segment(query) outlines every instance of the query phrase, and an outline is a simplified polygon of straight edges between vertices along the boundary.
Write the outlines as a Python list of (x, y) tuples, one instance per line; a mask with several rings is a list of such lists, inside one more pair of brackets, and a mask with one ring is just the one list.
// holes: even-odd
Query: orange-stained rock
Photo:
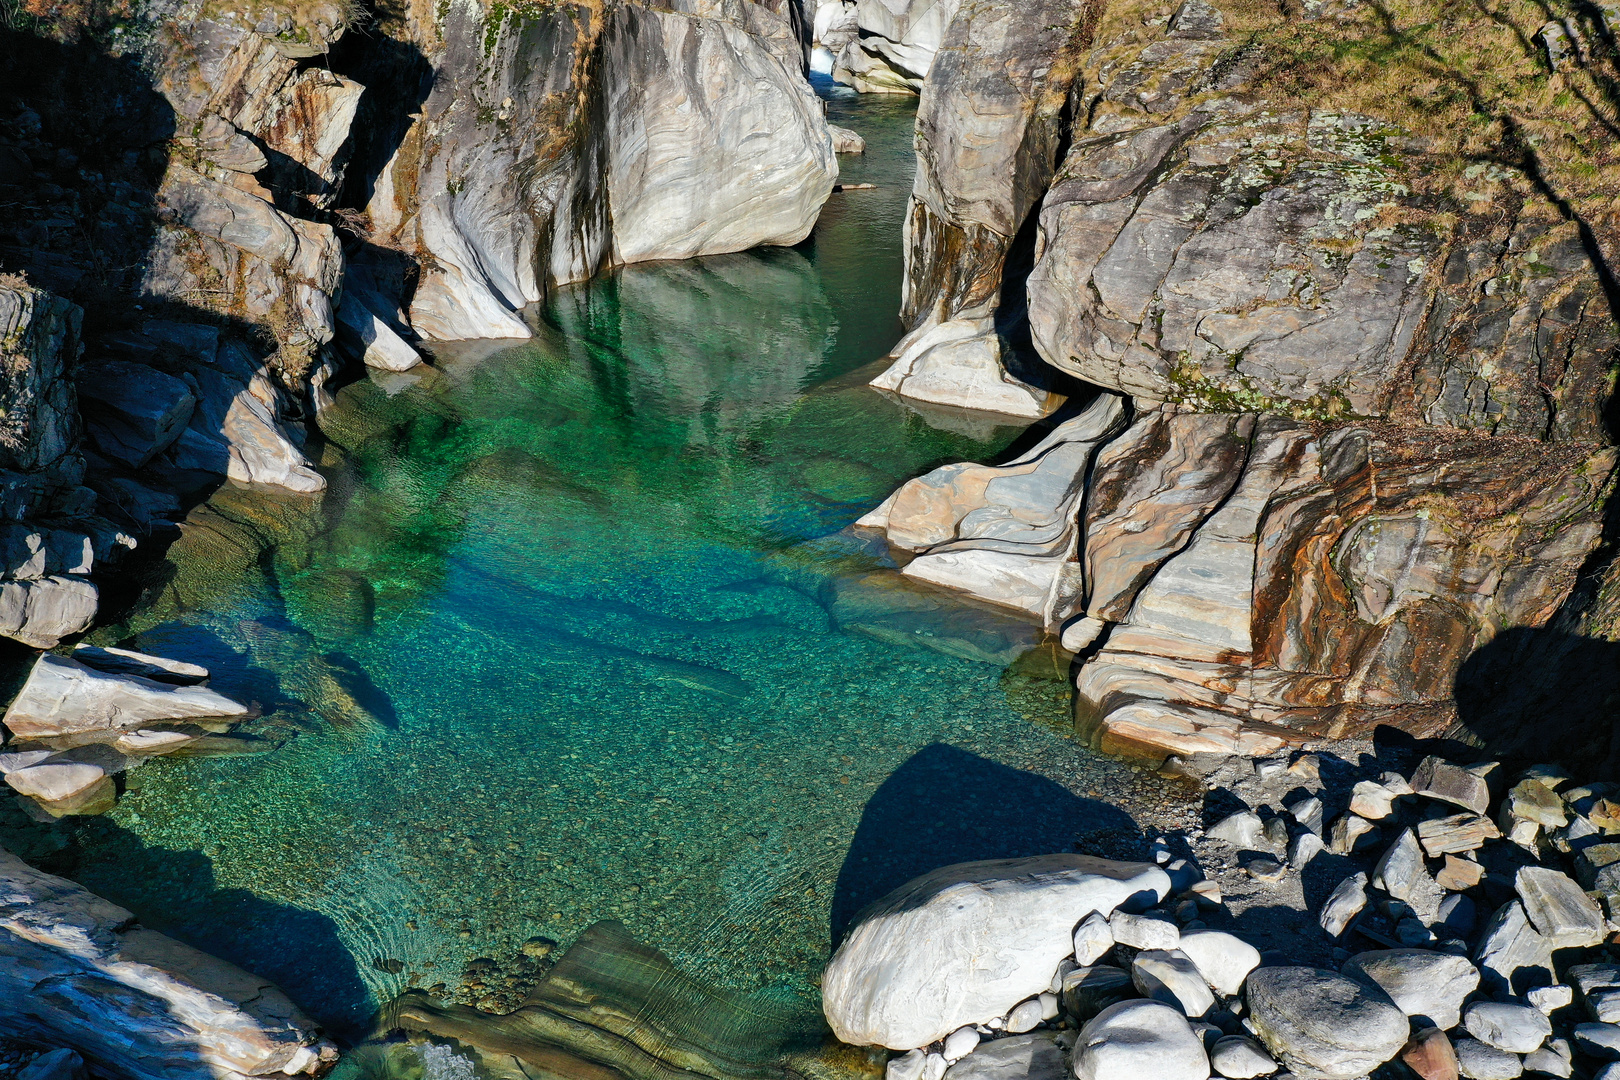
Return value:
[(1446, 1032), (1431, 1027), (1415, 1033), (1400, 1054), (1400, 1060), (1425, 1080), (1458, 1080), (1459, 1074), (1457, 1058)]

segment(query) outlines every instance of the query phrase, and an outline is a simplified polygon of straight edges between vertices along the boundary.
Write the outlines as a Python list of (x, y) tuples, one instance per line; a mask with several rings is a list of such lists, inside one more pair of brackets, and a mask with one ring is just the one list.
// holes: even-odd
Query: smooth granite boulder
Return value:
[(1157, 866), (1074, 855), (1054, 855), (1031, 858), (967, 863), (942, 868), (902, 886), (864, 911), (828, 963), (822, 987), (824, 1013), (833, 1031), (843, 1042), (907, 1050), (928, 1045), (963, 1026), (1002, 1017), (1018, 1003), (1046, 991), (1060, 962), (1072, 954), (1074, 929), (1091, 912), (1110, 912), (1124, 905), (1146, 908), (1166, 896), (1170, 878)]
[(1382, 990), (1325, 970), (1301, 967), (1275, 967), (1256, 970), (1247, 981), (1245, 996), (1255, 1032), (1276, 1060), (1298, 1077), (1343, 1080), (1363, 1076), (1395, 1056), (1407, 1042), (1410, 1026), (1405, 1015)]
[(717, 5), (691, 4), (692, 11), (617, 5), (594, 17), (584, 9), (556, 8), (519, 19), (468, 1), (446, 4), (434, 87), (424, 105), (419, 155), (394, 163), (400, 177), (374, 195), (370, 215), (399, 244), (414, 230), (432, 261), (411, 302), (411, 326), (428, 340), (530, 336), (517, 310), (542, 298), (553, 284), (583, 280), (609, 266), (799, 243), (808, 234), (837, 177), (837, 162), (820, 103), (798, 68), (775, 49), (777, 35), (756, 33), (759, 20), (782, 21), (757, 4)]
[(1138, 1080), (1149, 1076), (1157, 1080), (1207, 1080), (1211, 1066), (1203, 1042), (1178, 1009), (1160, 1002), (1133, 999), (1108, 1007), (1084, 1025), (1073, 1050), (1073, 1071), (1078, 1080)]
[(274, 1074), (311, 1075), (330, 1067), (338, 1052), (274, 984), (136, 924), (132, 914), (68, 881), (36, 870), (0, 849), (0, 1035), (27, 1038), (73, 1049), (99, 1074), (134, 1080), (237, 1080)]

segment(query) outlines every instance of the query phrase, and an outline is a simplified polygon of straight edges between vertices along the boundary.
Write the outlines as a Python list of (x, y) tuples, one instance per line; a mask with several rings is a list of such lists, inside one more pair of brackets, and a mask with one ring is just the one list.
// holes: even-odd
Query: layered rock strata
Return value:
[(71, 656), (41, 655), (2, 720), (12, 740), (0, 758), (0, 778), (36, 809), (53, 818), (102, 814), (116, 802), (115, 777), (155, 756), (195, 752), (226, 741), (218, 737), (250, 712), (247, 707), (204, 686), (210, 673), (199, 666), (125, 650), (80, 645)]
[[(964, 276), (966, 244), (918, 244), (935, 219), (927, 197), (914, 198), (907, 289), (948, 320), (961, 298), (1018, 292), (1041, 358), (1105, 392), (1040, 444), (1052, 464), (1034, 470), (1027, 456), (996, 466), (949, 466), (911, 483), (861, 524), (886, 529), (890, 544), (916, 556), (903, 572), (1026, 612), (1085, 656), (1077, 678), (1077, 726), (1095, 746), (1124, 753), (1270, 752), (1289, 743), (1355, 734), (1387, 721), (1417, 733), (1483, 738), (1456, 709), (1456, 679), (1465, 662), (1506, 631), (1545, 627), (1559, 613), (1599, 543), (1616, 461), (1606, 425), (1617, 333), (1588, 237), (1530, 191), (1503, 190), (1505, 174), (1482, 175), (1466, 196), (1497, 209), (1458, 214), (1456, 198), (1428, 184), (1446, 165), (1440, 145), (1373, 117), (1267, 99), (1251, 88), (1264, 51), (1227, 32), (1224, 14), (1199, 0), (1188, 0), (1166, 20), (1105, 18), (1080, 67), (1090, 101), (1048, 190), (1031, 180), (1038, 216), (1035, 266), (1021, 287), (994, 258)], [(919, 193), (939, 173), (929, 96), (951, 71), (942, 52), (925, 88), (919, 123)], [(1002, 63), (969, 70), (949, 76), (957, 86), (1002, 79)], [(1098, 436), (1095, 419), (1111, 409), (1130, 416)], [(966, 34), (972, 8), (961, 8), (949, 34)], [(999, 391), (978, 389), (983, 407), (999, 408)], [(1056, 71), (1067, 56), (1061, 49), (1041, 55)]]
[(99, 1074), (142, 1080), (244, 1080), (249, 1077), (316, 1075), (336, 1060), (337, 1050), (273, 984), (137, 924), (133, 915), (68, 881), (37, 871), (0, 849), (0, 1034), (74, 1049)]

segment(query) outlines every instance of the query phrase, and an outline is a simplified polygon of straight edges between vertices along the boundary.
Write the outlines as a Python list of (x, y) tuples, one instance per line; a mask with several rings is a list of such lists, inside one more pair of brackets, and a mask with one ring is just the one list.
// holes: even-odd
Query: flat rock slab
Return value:
[(1553, 948), (1584, 947), (1601, 943), (1607, 932), (1604, 918), (1595, 903), (1572, 878), (1562, 872), (1544, 867), (1532, 866), (1519, 869), (1515, 878), (1515, 886), (1527, 916), (1538, 932), (1552, 943)]
[(1421, 949), (1394, 949), (1365, 952), (1353, 957), (1342, 966), (1341, 973), (1360, 982), (1377, 986), (1386, 993), (1403, 1012), (1415, 1021), (1443, 1029), (1454, 1028), (1460, 1021), (1462, 1004), (1479, 986), (1479, 972), (1467, 958)]
[(843, 1042), (905, 1050), (925, 1046), (961, 1027), (1005, 1016), (1013, 1006), (1048, 989), (1060, 962), (1072, 954), (1074, 928), (1088, 915), (1130, 905), (1145, 908), (1162, 899), (1171, 887), (1167, 873), (1152, 864), (1119, 862), (1079, 855), (1054, 855), (1031, 858), (964, 863), (940, 869), (902, 886), (867, 909), (830, 961), (823, 978), (823, 1008), (832, 1030)]
[(247, 707), (203, 686), (180, 686), (139, 676), (99, 671), (73, 659), (46, 653), (39, 658), (23, 687), (5, 715), (4, 724), (17, 738), (50, 739), (120, 731), (162, 721), (207, 718), (232, 718), (247, 715)]
[(133, 674), (158, 681), (182, 684), (197, 684), (209, 679), (209, 670), (199, 665), (115, 647), (100, 647), (82, 644), (74, 648), (72, 658), (99, 671), (116, 674)]
[(1478, 814), (1486, 813), (1490, 802), (1489, 790), (1486, 780), (1467, 769), (1430, 755), (1421, 762), (1410, 781), (1414, 792), (1419, 795), (1461, 806)]
[(1483, 815), (1471, 813), (1464, 813), (1420, 822), (1417, 827), (1417, 837), (1425, 853), (1432, 859), (1448, 853), (1472, 852), (1482, 846), (1486, 840), (1499, 838), (1501, 834), (1495, 823)]
[(1604, 964), (1573, 965), (1568, 972), (1568, 977), (1583, 1004), (1595, 1021), (1612, 1023), (1620, 1020), (1620, 965)]
[(1489, 992), (1509, 991), (1520, 994), (1534, 987), (1553, 983), (1552, 944), (1530, 922), (1520, 901), (1514, 900), (1500, 908), (1487, 923), (1475, 952), (1475, 961), (1480, 970), (1484, 987)]
[(1326, 970), (1301, 967), (1278, 967), (1257, 969), (1247, 980), (1246, 997), (1255, 1032), (1282, 1066), (1302, 1078), (1345, 1080), (1363, 1076), (1395, 1056), (1407, 1042), (1410, 1026), (1406, 1016), (1382, 990)]

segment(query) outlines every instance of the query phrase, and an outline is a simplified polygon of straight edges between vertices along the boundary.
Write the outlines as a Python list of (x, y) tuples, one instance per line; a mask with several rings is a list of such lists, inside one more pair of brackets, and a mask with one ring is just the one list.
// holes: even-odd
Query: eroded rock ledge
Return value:
[[(1342, 106), (1359, 92), (1329, 84), (1308, 93), (1276, 76), (1297, 39), (1382, 33), (1359, 8), (1307, 8), (1297, 26), (1188, 0), (1175, 9), (1075, 8), (1062, 39), (1003, 39), (1034, 88), (994, 126), (1004, 142), (973, 137), (944, 118), (988, 115), (985, 87), (1002, 85), (1010, 65), (992, 50), (951, 47), (995, 26), (997, 4), (959, 5), (922, 84), (918, 177), (907, 250), (907, 314), (919, 326), (879, 385), (930, 401), (944, 386), (955, 404), (1015, 412), (1013, 358), (988, 327), (1026, 312), (1033, 347), (1047, 366), (1083, 381), (1036, 448), (997, 466), (950, 465), (911, 482), (861, 522), (912, 557), (903, 573), (1025, 612), (1078, 653), (1077, 728), (1095, 747), (1151, 757), (1211, 751), (1265, 754), (1293, 744), (1365, 733), (1378, 723), (1494, 744), (1533, 742), (1501, 709), (1458, 713), (1459, 671), (1506, 635), (1601, 630), (1605, 521), (1617, 462), (1607, 422), (1618, 334), (1593, 231), (1568, 213), (1606, 213), (1576, 160), (1462, 169), (1462, 143)], [(1615, 64), (1611, 49), (1561, 58), (1560, 79), (1601, 79)], [(1000, 195), (986, 202), (975, 168), (1003, 150)], [(1555, 737), (1604, 739), (1593, 714)], [(1019, 230), (1033, 240), (1027, 281), (1017, 276)], [(1535, 54), (1502, 56), (1503, 68), (1543, 71)], [(1608, 23), (1591, 14), (1581, 33), (1600, 40)]]

